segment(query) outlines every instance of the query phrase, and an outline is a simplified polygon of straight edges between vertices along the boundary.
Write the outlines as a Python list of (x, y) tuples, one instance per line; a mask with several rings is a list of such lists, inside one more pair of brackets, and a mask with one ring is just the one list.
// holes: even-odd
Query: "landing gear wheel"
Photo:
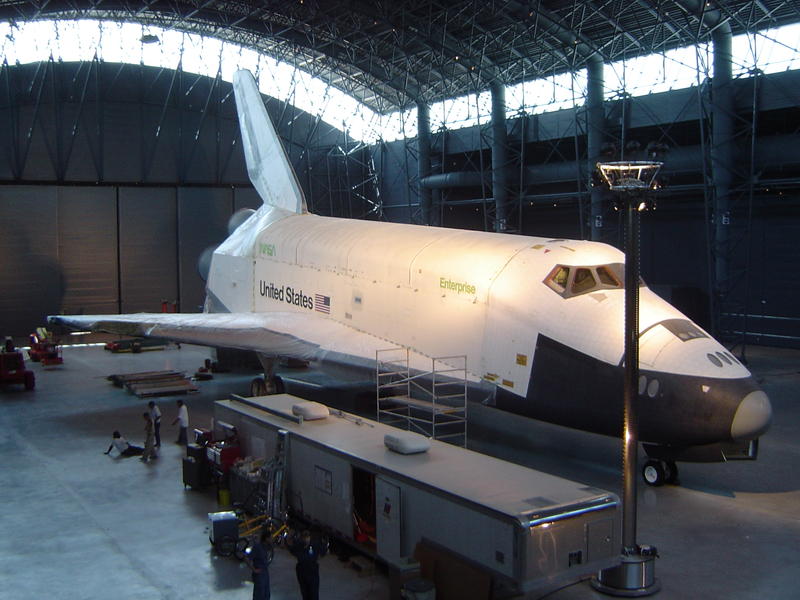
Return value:
[(664, 461), (665, 469), (665, 483), (672, 485), (676, 485), (679, 484), (679, 471), (675, 461)]
[(642, 475), (646, 483), (651, 486), (657, 487), (663, 485), (666, 481), (666, 476), (664, 464), (660, 461), (652, 460), (648, 460), (644, 465), (642, 469)]
[(251, 397), (262, 396), (268, 395), (266, 383), (263, 377), (257, 377), (252, 380), (250, 386), (250, 393)]

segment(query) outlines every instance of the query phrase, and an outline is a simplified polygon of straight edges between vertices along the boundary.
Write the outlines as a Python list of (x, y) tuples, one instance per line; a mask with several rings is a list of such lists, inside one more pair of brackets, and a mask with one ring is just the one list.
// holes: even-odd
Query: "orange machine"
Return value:
[(37, 328), (36, 333), (30, 334), (30, 348), (28, 352), (30, 359), (34, 362), (40, 362), (46, 366), (58, 365), (63, 363), (63, 359), (61, 351), (61, 347), (55, 340), (52, 333), (43, 328)]
[(0, 384), (23, 384), (26, 390), (33, 390), (35, 386), (35, 374), (31, 371), (25, 369), (24, 360), (22, 353), (18, 351), (12, 351), (10, 352), (0, 352)]

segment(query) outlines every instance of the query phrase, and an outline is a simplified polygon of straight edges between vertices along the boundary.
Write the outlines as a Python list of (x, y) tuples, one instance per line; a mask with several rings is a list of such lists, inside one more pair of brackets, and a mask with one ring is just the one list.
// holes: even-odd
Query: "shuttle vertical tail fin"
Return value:
[(238, 115), (249, 177), (264, 203), (282, 208), (297, 213), (307, 212), (306, 200), (295, 173), (266, 110), (253, 75), (248, 70), (239, 70), (234, 74), (233, 83)]

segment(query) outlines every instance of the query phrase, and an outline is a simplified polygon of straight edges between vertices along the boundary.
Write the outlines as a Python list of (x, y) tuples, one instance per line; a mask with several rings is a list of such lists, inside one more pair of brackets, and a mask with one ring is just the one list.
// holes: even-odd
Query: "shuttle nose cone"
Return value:
[(772, 414), (771, 405), (767, 396), (764, 391), (751, 391), (741, 402), (734, 416), (731, 427), (731, 435), (734, 440), (751, 440), (757, 438), (767, 430), (770, 424)]

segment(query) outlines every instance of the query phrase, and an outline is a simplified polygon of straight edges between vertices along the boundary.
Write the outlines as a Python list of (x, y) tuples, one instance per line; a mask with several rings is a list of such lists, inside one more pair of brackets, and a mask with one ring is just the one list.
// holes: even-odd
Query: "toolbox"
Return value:
[(238, 539), (239, 532), (238, 527), (238, 519), (236, 515), (233, 511), (224, 511), (222, 512), (208, 513), (208, 517), (210, 522), (210, 529), (209, 538), (212, 544), (215, 544), (222, 541), (226, 536), (232, 538), (234, 541)]

